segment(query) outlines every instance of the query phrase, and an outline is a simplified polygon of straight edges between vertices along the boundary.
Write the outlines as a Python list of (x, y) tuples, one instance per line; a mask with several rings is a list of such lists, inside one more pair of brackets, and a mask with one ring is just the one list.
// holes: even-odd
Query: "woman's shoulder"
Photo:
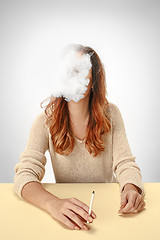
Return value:
[(115, 103), (111, 102), (108, 101), (108, 111), (111, 116), (111, 117), (115, 117), (116, 116), (118, 112), (120, 112), (119, 108), (118, 107)]
[(109, 111), (112, 121), (112, 122), (115, 128), (115, 126), (118, 126), (120, 128), (124, 128), (124, 123), (123, 119), (122, 114), (118, 106), (117, 105), (117, 104), (110, 102), (109, 103), (109, 109), (110, 113)]
[(46, 127), (47, 129), (46, 120), (46, 116), (45, 112), (41, 112), (37, 114), (34, 120), (34, 125), (38, 126), (39, 127)]
[(38, 122), (36, 123), (44, 121), (46, 118), (46, 114), (43, 112), (38, 113), (35, 117), (35, 120)]

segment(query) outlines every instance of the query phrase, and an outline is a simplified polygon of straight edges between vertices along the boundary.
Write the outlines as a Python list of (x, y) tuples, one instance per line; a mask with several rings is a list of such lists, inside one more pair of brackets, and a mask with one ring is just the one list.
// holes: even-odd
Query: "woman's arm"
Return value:
[(125, 184), (122, 190), (123, 191), (125, 189), (132, 189), (130, 188), (135, 189), (140, 195), (142, 192), (142, 190), (137, 186), (133, 184), (129, 183)]
[[(88, 217), (95, 217), (88, 214), (89, 208), (87, 205), (75, 198), (60, 199), (43, 188), (43, 184), (41, 182), (45, 172), (45, 168), (46, 160), (45, 153), (49, 146), (49, 132), (45, 125), (45, 114), (39, 114), (33, 123), (30, 132), (27, 144), (24, 152), (21, 153), (19, 163), (16, 164), (15, 169), (14, 185), (16, 193), (22, 198), (42, 209), (49, 213), (53, 218), (63, 223), (71, 229), (75, 229), (75, 227), (83, 228), (84, 225), (88, 229), (87, 225), (85, 224), (83, 219), (88, 220)], [(80, 216), (81, 218), (77, 217)]]
[(120, 194), (127, 183), (133, 184), (134, 185), (141, 190), (143, 197), (145, 193), (144, 187), (142, 181), (142, 176), (139, 168), (135, 161), (136, 156), (133, 156), (130, 148), (126, 134), (125, 128), (123, 120), (121, 113), (119, 109), (115, 104), (111, 104), (112, 112), (112, 134), (113, 154), (113, 171), (116, 175), (117, 180), (120, 186)]
[(47, 204), (49, 200), (52, 200), (52, 204), (54, 199), (59, 199), (59, 198), (49, 192), (43, 187), (41, 183), (32, 181), (33, 182), (28, 182), (28, 183), (24, 185), (22, 192), (22, 198), (28, 201), (33, 204), (49, 213), (50, 213), (48, 208)]
[(49, 139), (48, 134), (48, 130), (45, 125), (45, 114), (41, 112), (35, 119), (31, 127), (26, 146), (25, 150), (20, 154), (20, 158), (14, 169), (15, 173), (14, 180), (14, 186), (15, 192), (20, 196), (18, 197), (23, 198), (22, 194), (22, 190), (25, 184), (26, 184), (33, 181), (36, 182), (41, 183), (41, 181), (45, 173), (46, 158), (45, 155), (46, 150), (48, 150)]

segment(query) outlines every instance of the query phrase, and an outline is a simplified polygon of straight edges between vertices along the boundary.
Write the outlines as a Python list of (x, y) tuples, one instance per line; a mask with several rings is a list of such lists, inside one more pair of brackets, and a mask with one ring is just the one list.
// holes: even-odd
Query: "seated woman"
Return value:
[(85, 223), (90, 216), (92, 221), (96, 216), (93, 210), (90, 215), (88, 213), (89, 207), (78, 199), (74, 198), (61, 199), (45, 190), (41, 181), (45, 173), (45, 169), (46, 161), (45, 152), (49, 150), (56, 181), (58, 183), (111, 183), (116, 182), (120, 184), (121, 204), (121, 212), (126, 213), (135, 213), (141, 211), (145, 205), (144, 198), (145, 194), (140, 169), (136, 163), (128, 142), (122, 117), (120, 110), (115, 104), (108, 101), (106, 97), (107, 92), (106, 88), (105, 73), (104, 67), (98, 55), (92, 48), (76, 44), (72, 44), (66, 47), (67, 51), (63, 53), (62, 64), (59, 72), (58, 87), (54, 89), (54, 96), (51, 95), (50, 100), (44, 111), (37, 116), (32, 125), (25, 150), (20, 154), (20, 160), (15, 167), (14, 188), (19, 197), (32, 203), (50, 213), (53, 218), (60, 221), (72, 229), (89, 229)]

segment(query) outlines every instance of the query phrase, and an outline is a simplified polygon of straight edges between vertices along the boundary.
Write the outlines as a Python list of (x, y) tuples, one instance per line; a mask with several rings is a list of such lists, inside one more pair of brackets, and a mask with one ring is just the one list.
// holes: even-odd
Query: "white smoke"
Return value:
[(72, 100), (76, 102), (77, 102), (84, 97), (83, 93), (85, 93), (88, 85), (90, 81), (91, 80), (86, 78), (89, 72), (89, 70), (92, 66), (90, 59), (91, 55), (87, 54), (79, 55), (77, 53), (74, 49), (71, 49), (67, 54), (59, 59), (55, 75), (55, 84), (54, 84), (52, 92), (54, 97), (61, 97), (63, 96), (67, 102), (71, 101)]

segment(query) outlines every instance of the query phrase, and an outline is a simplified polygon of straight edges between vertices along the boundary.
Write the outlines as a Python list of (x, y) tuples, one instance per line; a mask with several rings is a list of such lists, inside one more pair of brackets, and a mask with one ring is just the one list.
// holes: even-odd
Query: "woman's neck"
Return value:
[(74, 102), (73, 100), (69, 102), (68, 103), (68, 110), (71, 123), (75, 126), (80, 124), (83, 125), (87, 125), (89, 117), (89, 95), (85, 97), (78, 102)]

